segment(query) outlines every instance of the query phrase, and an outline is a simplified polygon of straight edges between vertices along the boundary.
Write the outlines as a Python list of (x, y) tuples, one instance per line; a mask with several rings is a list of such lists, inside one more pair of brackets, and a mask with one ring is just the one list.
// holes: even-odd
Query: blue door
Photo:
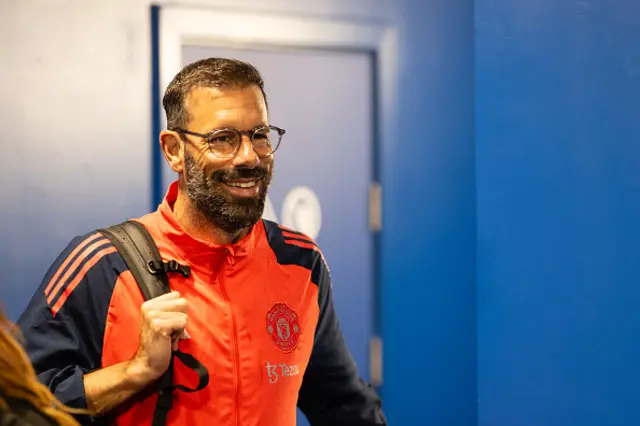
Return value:
[[(320, 50), (272, 49), (265, 48), (255, 49), (191, 46), (182, 46), (182, 61), (185, 65), (201, 58), (215, 56), (232, 57), (250, 62), (260, 70), (264, 78), (270, 107), (270, 122), (288, 130), (276, 155), (274, 179), (269, 194), (269, 204), (264, 216), (314, 237), (324, 253), (331, 270), (336, 307), (347, 342), (363, 377), (369, 381), (369, 346), (374, 330), (374, 240), (369, 227), (369, 189), (373, 179), (374, 137), (373, 107), (374, 103), (373, 56), (366, 52)], [(176, 176), (166, 167), (162, 173), (164, 189)], [(300, 413), (299, 425), (308, 424)]]

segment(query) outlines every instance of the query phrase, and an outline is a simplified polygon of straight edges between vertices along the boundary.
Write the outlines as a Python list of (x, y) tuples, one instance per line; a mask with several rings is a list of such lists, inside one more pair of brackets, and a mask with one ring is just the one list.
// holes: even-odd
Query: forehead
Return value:
[(249, 129), (261, 125), (268, 124), (267, 110), (261, 90), (255, 86), (240, 88), (225, 88), (197, 87), (188, 94), (185, 104), (189, 115), (189, 127), (195, 131), (203, 131), (221, 127), (232, 127), (240, 129)]

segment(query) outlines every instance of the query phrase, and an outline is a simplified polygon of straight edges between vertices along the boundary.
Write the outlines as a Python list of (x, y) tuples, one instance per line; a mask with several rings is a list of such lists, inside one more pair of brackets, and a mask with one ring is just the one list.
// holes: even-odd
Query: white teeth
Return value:
[(228, 182), (227, 185), (235, 187), (246, 188), (250, 188), (255, 186), (256, 184), (256, 182), (254, 181), (252, 182)]

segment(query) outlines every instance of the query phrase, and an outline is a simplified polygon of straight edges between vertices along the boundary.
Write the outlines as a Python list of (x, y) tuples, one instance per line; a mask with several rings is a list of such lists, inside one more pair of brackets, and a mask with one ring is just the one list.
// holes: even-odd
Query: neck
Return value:
[(195, 207), (187, 195), (181, 188), (178, 192), (177, 198), (173, 207), (173, 212), (176, 219), (186, 232), (195, 238), (216, 245), (226, 245), (234, 243), (248, 234), (250, 228), (245, 228), (238, 232), (233, 234), (225, 232), (218, 228), (203, 214)]

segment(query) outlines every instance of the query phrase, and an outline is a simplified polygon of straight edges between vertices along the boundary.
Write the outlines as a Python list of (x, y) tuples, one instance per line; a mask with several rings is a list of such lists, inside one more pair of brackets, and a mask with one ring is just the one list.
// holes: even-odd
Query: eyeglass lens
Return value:
[[(242, 136), (237, 130), (231, 129), (215, 130), (207, 139), (211, 151), (216, 155), (223, 157), (232, 156), (236, 151), (240, 145)], [(255, 152), (260, 156), (267, 156), (273, 153), (278, 147), (281, 137), (278, 131), (270, 128), (261, 128), (252, 133), (251, 141)]]

